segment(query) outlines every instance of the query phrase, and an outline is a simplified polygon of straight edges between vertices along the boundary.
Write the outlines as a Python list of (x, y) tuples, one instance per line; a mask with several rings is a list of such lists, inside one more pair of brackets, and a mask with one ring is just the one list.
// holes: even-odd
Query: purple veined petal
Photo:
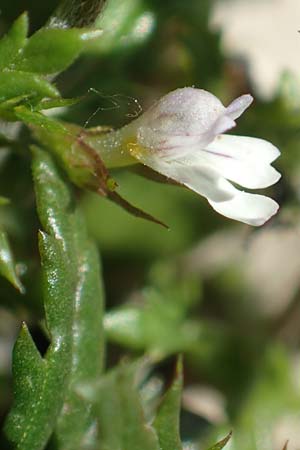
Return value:
[(226, 114), (226, 109), (219, 99), (209, 92), (199, 89), (189, 87), (178, 89), (169, 93), (156, 102), (152, 107), (133, 122), (130, 126), (136, 129), (138, 144), (145, 148), (151, 149), (157, 151), (180, 148), (186, 147), (193, 145), (205, 146), (214, 139), (216, 135), (229, 129), (235, 125), (234, 121)]
[(248, 193), (236, 190), (236, 195), (230, 200), (222, 202), (217, 202), (210, 200), (208, 201), (214, 209), (219, 213), (229, 218), (254, 226), (261, 226), (270, 219), (273, 215), (277, 213), (279, 206), (274, 200), (266, 196)]
[(209, 130), (203, 133), (196, 133), (198, 132), (191, 133), (187, 131), (180, 134), (175, 133), (167, 138), (165, 142), (161, 142), (159, 149), (164, 150), (168, 150), (169, 156), (175, 159), (178, 157), (183, 156), (190, 153), (195, 150), (192, 147), (204, 148), (205, 147), (215, 140), (216, 136), (217, 136), (224, 132), (229, 130), (236, 126), (236, 122), (226, 115), (221, 115), (215, 122)]
[(155, 119), (161, 116), (169, 116), (175, 114), (179, 120), (178, 126), (184, 125), (184, 128), (203, 131), (207, 130), (218, 118), (226, 112), (226, 109), (218, 98), (210, 92), (200, 89), (189, 87), (185, 87), (174, 90), (163, 97), (150, 108), (147, 113), (148, 117), (148, 120), (152, 118)]
[(147, 148), (152, 154), (154, 153), (159, 157), (169, 161), (180, 159), (193, 152), (195, 148), (201, 148), (206, 146), (211, 140), (207, 139), (206, 135), (195, 135), (185, 134), (177, 135), (175, 134), (167, 137), (160, 133), (154, 133), (150, 130), (140, 126), (137, 131), (137, 140), (139, 145), (143, 148)]
[(235, 194), (235, 189), (232, 184), (222, 177), (214, 170), (210, 167), (205, 165), (197, 166), (187, 164), (182, 160), (175, 160), (169, 161), (156, 155), (151, 155), (142, 152), (135, 155), (138, 160), (155, 171), (187, 187), (200, 195), (218, 202), (231, 199)]
[(204, 148), (211, 153), (221, 154), (225, 156), (242, 160), (252, 160), (258, 164), (267, 163), (271, 163), (280, 156), (280, 152), (277, 147), (265, 140), (257, 138), (243, 136), (227, 135), (222, 134), (216, 137), (214, 141)]
[[(206, 152), (220, 157), (219, 160), (215, 159), (217, 165), (215, 169), (219, 171), (219, 164), (221, 168), (222, 160), (230, 169), (231, 175), (220, 174), (245, 187), (252, 189), (267, 187), (275, 183), (280, 179), (280, 174), (269, 165), (280, 156), (280, 152), (278, 148), (266, 140), (252, 137), (221, 134), (216, 135), (217, 130), (228, 129), (236, 124), (233, 120), (222, 117), (214, 127), (216, 127), (203, 135), (172, 136), (166, 143), (161, 142), (160, 145), (161, 156), (169, 160), (176, 159), (176, 160), (188, 157), (196, 160), (199, 154), (199, 163), (203, 162), (200, 157), (199, 150), (200, 149)], [(242, 173), (238, 176), (239, 180), (231, 177), (233, 173), (229, 164), (237, 164), (238, 161), (243, 162), (245, 170), (249, 169), (248, 172), (250, 176), (250, 169), (253, 174), (253, 182), (242, 182)], [(262, 181), (257, 180), (257, 185), (255, 179), (261, 177)], [(207, 162), (213, 162), (212, 157), (209, 161), (207, 157)]]
[(208, 166), (219, 173), (219, 175), (244, 187), (250, 189), (262, 189), (270, 186), (276, 183), (281, 178), (281, 174), (269, 164), (264, 162), (260, 163), (252, 160), (244, 160), (237, 157), (229, 157), (223, 154), (204, 150), (199, 150), (191, 157), (189, 154), (188, 157), (193, 159), (193, 165), (201, 166), (203, 164)]
[(219, 173), (219, 175), (244, 187), (251, 189), (260, 189), (268, 187), (274, 184), (280, 179), (281, 175), (277, 170), (270, 165), (269, 160), (273, 160), (278, 154), (278, 149), (268, 142), (258, 139), (223, 135), (218, 137), (210, 144), (205, 148), (201, 149), (197, 146), (189, 148), (189, 153), (182, 156), (181, 160), (185, 165), (194, 166), (207, 166)]
[(249, 94), (245, 94), (232, 101), (226, 109), (226, 112), (229, 117), (234, 120), (241, 116), (243, 113), (250, 105), (253, 101), (253, 97)]
[(158, 148), (160, 153), (165, 156), (168, 152), (168, 156), (173, 159), (177, 159), (178, 156), (184, 155), (190, 153), (195, 147), (200, 148), (207, 145), (208, 142), (210, 142), (205, 135), (196, 135), (198, 134), (192, 135), (187, 133), (183, 135), (173, 135), (164, 140), (164, 138), (162, 137)]
[(163, 157), (169, 160), (181, 158), (195, 151), (195, 148), (204, 148), (215, 140), (216, 136), (236, 126), (236, 122), (225, 115), (220, 116), (209, 130), (203, 133), (197, 133), (195, 130), (192, 134), (188, 129), (180, 133), (176, 132), (170, 135), (166, 135), (158, 131), (142, 126), (137, 128), (137, 135), (139, 144), (143, 147), (147, 147), (158, 153)]

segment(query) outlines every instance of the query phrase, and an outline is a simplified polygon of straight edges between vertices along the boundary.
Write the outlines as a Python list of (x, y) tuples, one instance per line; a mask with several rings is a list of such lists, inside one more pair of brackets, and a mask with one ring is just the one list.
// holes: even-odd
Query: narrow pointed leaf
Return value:
[[(31, 378), (34, 389), (29, 396), (25, 397), (19, 387), (23, 377), (16, 377), (14, 381), (15, 385), (14, 392), (14, 404), (6, 424), (6, 433), (9, 440), (14, 444), (14, 448), (22, 450), (42, 450), (47, 442), (55, 424), (58, 415), (62, 407), (66, 388), (68, 384), (68, 375), (71, 358), (71, 346), (72, 314), (71, 281), (66, 275), (58, 276), (64, 269), (65, 262), (62, 246), (54, 237), (43, 233), (40, 237), (40, 250), (44, 272), (45, 307), (47, 320), (47, 327), (51, 333), (52, 341), (48, 351), (42, 372), (31, 371)], [(14, 373), (28, 371), (30, 367), (24, 366), (29, 357), (28, 355), (21, 357), (21, 352), (17, 352), (14, 361)]]
[(47, 100), (42, 101), (36, 105), (34, 106), (35, 111), (39, 111), (46, 110), (54, 108), (59, 108), (71, 106), (80, 102), (81, 98), (82, 97), (78, 97), (76, 98), (65, 98), (67, 99), (62, 98)]
[(9, 427), (14, 430), (14, 440), (19, 442), (15, 448), (27, 448), (22, 446), (27, 434), (31, 432), (31, 421), (28, 420), (28, 413), (27, 409), (29, 402), (33, 407), (37, 403), (31, 403), (31, 398), (38, 399), (38, 392), (39, 388), (42, 384), (44, 375), (44, 363), (33, 341), (27, 328), (26, 324), (23, 324), (18, 338), (14, 348), (13, 357), (14, 397), (16, 401), (13, 413), (10, 417)]
[(8, 70), (10, 71), (0, 72), (0, 102), (6, 101), (6, 100), (24, 95), (42, 99), (42, 98), (47, 97), (51, 98), (58, 97), (59, 93), (56, 88), (44, 79), (43, 78), (31, 73), (12, 70)]
[(51, 74), (59, 72), (67, 68), (78, 56), (84, 47), (86, 42), (101, 35), (101, 31), (97, 30), (65, 29), (60, 29), (42, 28), (31, 37), (20, 56), (15, 63), (15, 69), (42, 74)]
[(222, 450), (226, 445), (231, 438), (232, 434), (232, 432), (230, 432), (225, 438), (221, 440), (217, 443), (208, 449), (209, 450)]
[(67, 132), (65, 128), (62, 123), (50, 117), (48, 117), (37, 111), (30, 111), (27, 107), (23, 106), (18, 106), (14, 108), (14, 112), (17, 118), (25, 123), (25, 124), (37, 126), (42, 128), (48, 132), (52, 133), (61, 133), (63, 134)]
[[(6, 233), (2, 230), (0, 230), (0, 274), (6, 278), (12, 285), (22, 293), (24, 292), (24, 288), (17, 274), (14, 260), (9, 244)], [(1, 197), (0, 202), (1, 204)], [(2, 203), (3, 205), (3, 200)]]
[(89, 382), (93, 383), (100, 377), (103, 367), (104, 343), (102, 326), (103, 306), (103, 295), (99, 277), (99, 266), (97, 249), (87, 240), (85, 227), (80, 215), (74, 218), (76, 228), (78, 232), (75, 237), (75, 244), (80, 260), (78, 261), (80, 269), (76, 290), (76, 299), (74, 312), (73, 333), (73, 349), (71, 373), (69, 388), (65, 400), (65, 405), (59, 418), (55, 433), (55, 438), (58, 449), (69, 450), (76, 448), (83, 450), (96, 449), (97, 429), (95, 416), (91, 408), (90, 402), (85, 401), (77, 394), (76, 387), (79, 383)]
[(183, 382), (182, 365), (182, 360), (180, 357), (177, 363), (174, 381), (162, 400), (159, 410), (154, 422), (154, 427), (156, 430), (159, 438), (160, 450), (183, 450), (182, 444), (180, 439), (179, 428), (182, 386)]
[(22, 49), (25, 45), (28, 31), (28, 17), (26, 13), (24, 13), (15, 21), (11, 28), (8, 32), (0, 41), (0, 70), (7, 68), (12, 65), (14, 61), (17, 57)]
[(3, 114), (7, 113), (9, 110), (9, 113), (13, 114), (13, 109), (23, 102), (26, 101), (30, 100), (31, 97), (34, 97), (34, 95), (30, 94), (23, 94), (25, 95), (20, 95), (16, 97), (13, 97), (1, 102), (0, 105), (0, 112)]

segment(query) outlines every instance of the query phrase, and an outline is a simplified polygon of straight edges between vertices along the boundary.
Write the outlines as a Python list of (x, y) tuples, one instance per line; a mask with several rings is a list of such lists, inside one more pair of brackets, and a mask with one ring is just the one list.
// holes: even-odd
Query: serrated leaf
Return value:
[(11, 67), (13, 63), (26, 43), (28, 30), (28, 18), (27, 13), (23, 13), (14, 23), (6, 35), (0, 41), (0, 70), (6, 68)]
[(4, 101), (21, 96), (31, 96), (35, 98), (41, 98), (47, 97), (52, 98), (59, 97), (59, 93), (55, 87), (48, 82), (43, 78), (37, 75), (31, 73), (11, 70), (9, 70), (4, 72), (0, 72), (0, 102)]
[(83, 232), (76, 234), (76, 245), (81, 256), (80, 265), (80, 276), (77, 285), (75, 311), (72, 366), (69, 389), (65, 401), (65, 405), (59, 418), (54, 437), (58, 449), (71, 450), (78, 448), (85, 450), (95, 449), (98, 432), (96, 424), (96, 419), (89, 402), (85, 402), (78, 394), (76, 390), (77, 384), (85, 382), (93, 382), (99, 378), (103, 368), (104, 340), (101, 320), (102, 316), (102, 288), (99, 278), (98, 250), (87, 241), (83, 219), (79, 216), (74, 218), (77, 222), (77, 229)]
[(231, 438), (232, 436), (232, 431), (230, 431), (226, 437), (208, 449), (209, 450), (222, 450), (226, 445)]
[(182, 364), (182, 358), (178, 358), (174, 380), (171, 386), (163, 398), (153, 425), (157, 433), (161, 450), (181, 450), (183, 449), (180, 437), (179, 428), (181, 401), (181, 397), (183, 381)]
[(136, 371), (139, 370), (136, 364), (122, 364), (107, 374), (94, 386), (88, 385), (86, 392), (83, 386), (81, 393), (94, 402), (98, 415), (100, 430), (100, 445), (99, 450), (110, 450), (114, 449), (131, 450), (160, 450), (156, 434), (154, 430), (145, 420), (138, 392), (135, 386), (135, 381)]
[(101, 30), (64, 29), (54, 28), (43, 28), (38, 31), (28, 40), (27, 44), (18, 58), (15, 63), (15, 67), (19, 70), (43, 74), (51, 74), (60, 72), (67, 68), (78, 56), (84, 47), (86, 42), (101, 35)]
[[(13, 256), (10, 247), (6, 233), (2, 230), (0, 230), (0, 274), (6, 278), (12, 285), (22, 293), (24, 292), (24, 288), (16, 272), (16, 268)], [(2, 206), (7, 199), (3, 199), (3, 197), (0, 197), (0, 204), (2, 198)]]
[[(102, 293), (99, 277), (99, 269), (96, 251), (87, 238), (83, 221), (79, 211), (75, 208), (70, 191), (49, 155), (35, 147), (33, 151), (33, 169), (39, 217), (46, 232), (40, 232), (39, 245), (42, 262), (44, 285), (44, 303), (47, 328), (52, 341), (44, 359), (41, 371), (30, 371), (30, 365), (26, 362), (30, 356), (29, 351), (24, 348), (22, 352), (16, 350), (23, 342), (22, 338), (17, 342), (14, 363), (14, 372), (24, 374), (15, 378), (15, 398), (13, 408), (6, 423), (6, 434), (17, 450), (43, 450), (55, 427), (60, 413), (60, 420), (56, 435), (59, 444), (66, 448), (74, 448), (74, 442), (70, 444), (72, 436), (67, 433), (80, 416), (82, 420), (76, 423), (76, 434), (77, 442), (85, 441), (86, 436), (94, 422), (87, 404), (79, 400), (74, 391), (74, 384), (81, 380), (97, 378), (101, 372), (103, 363), (102, 310)], [(20, 387), (26, 370), (35, 390), (29, 391)], [(59, 426), (65, 431), (64, 442), (60, 440)], [(82, 445), (82, 449), (89, 448)]]
[[(32, 392), (20, 389), (19, 385), (22, 381), (22, 377), (14, 379), (14, 404), (6, 423), (6, 435), (16, 449), (25, 450), (39, 450), (43, 449), (51, 434), (59, 413), (62, 407), (66, 389), (68, 384), (68, 376), (71, 357), (72, 304), (71, 289), (71, 281), (69, 277), (58, 276), (65, 266), (63, 247), (54, 237), (43, 233), (40, 237), (40, 249), (44, 271), (45, 295), (45, 306), (48, 328), (51, 333), (52, 341), (46, 356), (43, 374), (32, 372), (30, 377), (35, 388)], [(14, 373), (21, 373), (27, 370), (26, 362), (29, 356), (25, 355), (21, 359), (21, 353), (17, 351), (14, 361)]]

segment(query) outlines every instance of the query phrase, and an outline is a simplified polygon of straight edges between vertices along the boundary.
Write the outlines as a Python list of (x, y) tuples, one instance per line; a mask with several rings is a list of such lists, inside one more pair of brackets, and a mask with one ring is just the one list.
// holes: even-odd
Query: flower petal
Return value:
[(270, 163), (279, 157), (280, 151), (272, 144), (266, 140), (245, 136), (227, 135), (221, 134), (215, 138), (215, 140), (204, 149), (212, 152), (233, 158), (237, 158), (241, 160), (249, 160), (256, 161), (257, 164), (264, 163)]
[(237, 190), (237, 195), (230, 200), (222, 202), (217, 202), (209, 200), (209, 202), (214, 209), (219, 213), (229, 218), (243, 222), (250, 225), (257, 226), (263, 225), (267, 221), (278, 211), (279, 206), (275, 201), (268, 197), (260, 195), (243, 192)]
[(179, 183), (184, 185), (190, 189), (203, 196), (217, 202), (231, 199), (235, 194), (236, 189), (225, 178), (220, 176), (216, 171), (207, 165), (196, 166), (192, 164), (190, 165), (182, 160), (176, 160), (168, 161), (168, 160), (158, 156), (143, 152), (137, 152), (134, 156), (144, 164), (159, 173)]
[(209, 142), (211, 142), (218, 135), (235, 127), (236, 126), (236, 122), (228, 116), (224, 114), (223, 116), (219, 117), (207, 133), (209, 133), (210, 137)]
[(249, 94), (247, 94), (239, 97), (229, 104), (230, 105), (226, 108), (226, 112), (229, 117), (234, 120), (241, 116), (243, 113), (250, 105), (253, 101), (253, 97)]
[(217, 153), (204, 150), (198, 151), (193, 155), (194, 165), (200, 165), (204, 164), (209, 166), (219, 173), (219, 175), (244, 187), (251, 189), (260, 189), (268, 187), (276, 183), (280, 179), (281, 175), (277, 170), (267, 163), (261, 163), (251, 160), (245, 160), (237, 158), (229, 157), (220, 153)]
[(191, 153), (193, 153), (194, 149), (193, 147), (203, 148), (213, 142), (217, 136), (224, 132), (229, 130), (236, 126), (236, 122), (229, 117), (225, 115), (221, 115), (205, 133), (201, 134), (190, 134), (187, 132), (182, 132), (178, 134), (175, 133), (166, 140), (165, 137), (162, 137), (159, 147), (161, 151), (168, 150), (164, 154), (164, 156), (168, 156), (169, 160), (170, 158), (176, 159), (182, 157)]
[(147, 111), (130, 124), (129, 126), (137, 136), (138, 144), (143, 147), (164, 152), (164, 157), (168, 152), (170, 156), (178, 155), (187, 150), (189, 146), (197, 144), (202, 147), (205, 146), (213, 140), (215, 136), (235, 126), (235, 122), (227, 115), (226, 109), (219, 99), (212, 94), (204, 90), (188, 87), (175, 90), (164, 96)]

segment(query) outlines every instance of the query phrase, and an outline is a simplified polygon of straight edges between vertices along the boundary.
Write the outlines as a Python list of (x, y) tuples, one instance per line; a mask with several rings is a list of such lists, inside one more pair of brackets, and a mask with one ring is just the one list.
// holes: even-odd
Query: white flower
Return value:
[(261, 225), (277, 212), (278, 204), (273, 200), (265, 196), (240, 191), (231, 182), (249, 189), (260, 189), (270, 186), (279, 180), (280, 174), (270, 165), (280, 154), (279, 149), (263, 139), (221, 134), (236, 125), (235, 121), (253, 101), (251, 95), (243, 95), (232, 102), (228, 107), (224, 107), (216, 97), (207, 91), (193, 88), (176, 89), (162, 98), (147, 111), (127, 127), (127, 133), (136, 136), (135, 145), (129, 146), (131, 155), (147, 166), (205, 197), (216, 211), (230, 218), (256, 226)]

